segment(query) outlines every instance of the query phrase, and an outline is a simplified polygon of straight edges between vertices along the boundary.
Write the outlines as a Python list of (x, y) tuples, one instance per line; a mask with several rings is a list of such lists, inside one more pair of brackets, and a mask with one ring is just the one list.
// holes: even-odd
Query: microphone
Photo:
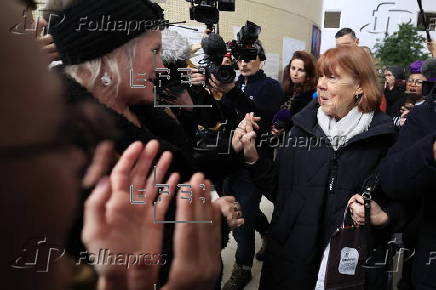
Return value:
[(162, 31), (162, 50), (161, 57), (165, 65), (166, 64), (173, 64), (180, 60), (184, 61), (189, 59), (192, 57), (191, 46), (186, 38), (177, 32), (176, 31), (165, 29), (167, 30)]

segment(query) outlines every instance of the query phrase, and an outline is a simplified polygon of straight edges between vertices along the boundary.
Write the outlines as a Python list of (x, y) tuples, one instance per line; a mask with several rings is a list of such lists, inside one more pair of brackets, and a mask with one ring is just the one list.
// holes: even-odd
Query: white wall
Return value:
[[(389, 18), (389, 23), (387, 31), (389, 35), (398, 30), (398, 25), (402, 23), (411, 21), (416, 26), (419, 8), (416, 0), (324, 0), (324, 11), (341, 11), (341, 19), (340, 28), (348, 27), (354, 30), (360, 39), (360, 45), (369, 47), (372, 49), (376, 42), (376, 38), (380, 39), (384, 38), (387, 25)], [(335, 34), (340, 29), (327, 29), (323, 28), (322, 32), (321, 53), (330, 48), (335, 46)], [(436, 0), (422, 0), (424, 11), (436, 13)], [(436, 37), (436, 32), (432, 30), (431, 35), (434, 40)], [(393, 4), (385, 4), (377, 6), (382, 3), (395, 3)], [(391, 11), (393, 10), (406, 10), (404, 11)], [(421, 35), (426, 36), (425, 31)], [(366, 24), (367, 26), (362, 29)]]

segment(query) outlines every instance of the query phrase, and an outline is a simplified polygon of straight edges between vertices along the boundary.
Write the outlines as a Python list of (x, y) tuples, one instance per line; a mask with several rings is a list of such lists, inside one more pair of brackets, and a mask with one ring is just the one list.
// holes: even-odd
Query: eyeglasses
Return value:
[(423, 84), (423, 80), (419, 79), (409, 79), (408, 78), (407, 83), (413, 85), (411, 84), (417, 85), (421, 85)]

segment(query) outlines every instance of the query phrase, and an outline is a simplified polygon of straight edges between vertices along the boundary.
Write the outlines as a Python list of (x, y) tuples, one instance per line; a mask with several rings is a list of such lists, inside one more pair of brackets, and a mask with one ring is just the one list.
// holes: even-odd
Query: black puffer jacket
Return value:
[[(267, 256), (263, 266), (259, 289), (283, 289), (314, 290), (323, 251), (334, 231), (341, 223), (347, 201), (356, 193), (360, 193), (363, 181), (374, 172), (380, 160), (394, 141), (394, 129), (391, 119), (381, 112), (375, 113), (369, 130), (352, 138), (346, 146), (335, 152), (331, 147), (317, 121), (318, 102), (314, 100), (293, 118), (294, 125), (278, 153), (278, 158), (275, 164), (269, 160), (261, 159), (249, 168), (256, 185), (265, 193), (271, 193), (265, 196), (274, 202), (274, 208), (270, 238), (267, 248)], [(384, 203), (379, 198), (378, 202), (389, 213), (390, 225), (398, 224), (400, 208), (395, 204)], [(387, 233), (389, 229), (385, 227), (382, 231)]]

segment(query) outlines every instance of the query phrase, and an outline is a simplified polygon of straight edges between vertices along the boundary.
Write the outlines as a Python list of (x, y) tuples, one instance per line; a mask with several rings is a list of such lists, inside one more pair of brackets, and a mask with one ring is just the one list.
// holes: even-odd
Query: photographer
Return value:
[[(221, 83), (212, 73), (209, 83), (212, 87), (212, 91), (224, 93), (221, 101), (224, 107), (235, 108), (241, 118), (251, 105), (256, 115), (261, 117), (259, 124), (259, 141), (263, 134), (268, 134), (271, 128), (273, 116), (279, 110), (284, 98), (280, 83), (266, 76), (261, 67), (266, 58), (265, 53), (260, 41), (256, 39), (253, 45), (256, 50), (256, 60), (238, 60), (237, 64), (241, 74), (236, 83)], [(251, 279), (251, 269), (255, 252), (255, 230), (261, 234), (263, 242), (261, 250), (256, 256), (262, 260), (265, 247), (266, 235), (268, 231), (269, 224), (264, 214), (260, 211), (259, 206), (262, 194), (251, 180), (246, 169), (241, 169), (225, 180), (224, 193), (228, 195), (234, 195), (240, 204), (245, 220), (245, 224), (232, 232), (238, 244), (235, 257), (236, 261), (230, 278), (222, 288), (226, 290), (235, 289), (242, 289)], [(260, 143), (259, 150), (264, 158), (273, 159), (273, 149), (267, 144)], [(243, 34), (247, 32), (250, 24), (248, 22), (239, 34), (239, 40), (245, 38)]]
[[(193, 64), (190, 60), (193, 51), (186, 38), (177, 32), (170, 30), (163, 30), (162, 35), (163, 48), (161, 54), (165, 67), (170, 69), (169, 78), (159, 78), (157, 85), (159, 97), (159, 102), (176, 106), (170, 109), (184, 130), (183, 144), (188, 147), (195, 160), (195, 165), (202, 170), (207, 167), (208, 176), (212, 179), (217, 193), (222, 196), (222, 184), (224, 179), (228, 174), (243, 166), (243, 162), (234, 159), (231, 155), (225, 154), (229, 149), (229, 142), (230, 132), (240, 121), (235, 108), (223, 108), (219, 96), (214, 96), (206, 86), (206, 75), (215, 69), (219, 71), (226, 49), (224, 40), (218, 35), (214, 33), (206, 33), (202, 42), (202, 46), (207, 53), (204, 60), (200, 62), (200, 67)], [(190, 83), (183, 82), (180, 69), (190, 69)], [(151, 122), (149, 128), (158, 134), (162, 126), (161, 122)], [(167, 135), (166, 139), (171, 143), (176, 136), (173, 129), (163, 133)], [(214, 168), (209, 166), (210, 162), (215, 164)], [(226, 72), (219, 74), (224, 78)], [(153, 112), (159, 108), (151, 108)], [(253, 108), (247, 107), (247, 112)], [(206, 74), (201, 73), (204, 70)], [(233, 81), (234, 77), (229, 79)], [(147, 114), (151, 116), (156, 114)]]

